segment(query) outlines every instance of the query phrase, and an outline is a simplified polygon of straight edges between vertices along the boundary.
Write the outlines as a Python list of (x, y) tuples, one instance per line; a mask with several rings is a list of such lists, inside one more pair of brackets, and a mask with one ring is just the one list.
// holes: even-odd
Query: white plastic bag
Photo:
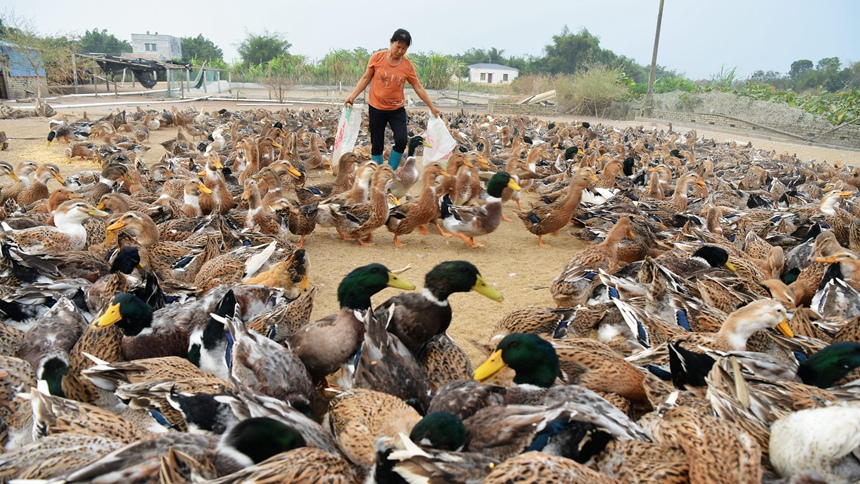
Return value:
[(427, 131), (424, 137), (430, 146), (425, 148), (423, 154), (423, 164), (426, 165), (432, 162), (442, 161), (444, 164), (450, 156), (457, 144), (440, 117), (435, 117), (431, 115), (427, 127)]
[(336, 134), (332, 159), (332, 164), (336, 167), (342, 154), (352, 151), (355, 145), (361, 125), (361, 117), (362, 105), (356, 105), (350, 106), (346, 105), (342, 111)]

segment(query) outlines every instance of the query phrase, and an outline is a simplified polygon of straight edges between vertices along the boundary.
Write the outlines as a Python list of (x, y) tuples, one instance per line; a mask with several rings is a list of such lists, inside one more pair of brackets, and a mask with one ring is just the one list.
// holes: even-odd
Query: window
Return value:
[(156, 44), (154, 43), (145, 43), (145, 50), (148, 51), (157, 51)]
[(485, 81), (486, 79), (486, 73), (481, 73), (480, 75), (480, 79), (481, 81)]
[(506, 73), (504, 74), (503, 75), (503, 81), (506, 82), (507, 82), (509, 78), (508, 79), (508, 74)]

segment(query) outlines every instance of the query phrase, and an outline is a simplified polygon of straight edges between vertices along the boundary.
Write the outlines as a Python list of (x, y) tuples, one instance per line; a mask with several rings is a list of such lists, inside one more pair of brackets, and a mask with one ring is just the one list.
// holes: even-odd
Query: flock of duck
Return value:
[[(338, 113), (327, 110), (138, 111), (91, 120), (52, 122), (48, 142), (68, 142), (67, 156), (93, 159), (102, 169), (66, 177), (52, 164), (0, 162), (0, 173), (15, 182), (2, 188), (0, 247), (0, 416), (0, 479), (64, 482), (431, 482), (435, 483), (572, 482), (594, 483), (853, 482), (860, 480), (860, 410), (857, 381), (860, 353), (860, 205), (851, 200), (860, 187), (860, 170), (698, 137), (696, 133), (563, 122), (461, 113), (444, 115), (458, 146), (445, 163), (421, 163), (416, 156), (427, 115), (412, 114), (408, 156), (400, 167), (373, 164), (363, 143), (337, 160), (330, 160)], [(381, 263), (364, 264), (343, 277), (336, 293), (341, 312), (311, 322), (316, 291), (308, 278), (313, 249), (305, 240), (319, 226), (332, 228), (347, 242), (370, 245), (374, 231), (386, 226), (399, 246), (416, 230), (457, 236), (472, 248), (482, 245), (503, 220), (502, 203), (514, 203), (522, 223), (544, 247), (543, 236), (564, 231), (592, 244), (572, 257), (549, 287), (557, 308), (517, 308), (496, 323), (489, 342), (474, 342), (488, 357), (477, 369), (447, 331), (452, 319), (451, 293), (473, 291), (498, 302), (503, 298), (469, 261), (444, 261), (425, 273), (423, 291)], [(149, 132), (158, 129), (177, 130), (157, 162), (146, 161)], [(372, 308), (371, 297), (388, 286), (405, 291)], [(310, 170), (332, 171), (332, 182), (307, 184)], [(524, 208), (520, 193), (536, 192), (539, 202)], [(51, 178), (63, 185), (51, 193), (46, 185)]]

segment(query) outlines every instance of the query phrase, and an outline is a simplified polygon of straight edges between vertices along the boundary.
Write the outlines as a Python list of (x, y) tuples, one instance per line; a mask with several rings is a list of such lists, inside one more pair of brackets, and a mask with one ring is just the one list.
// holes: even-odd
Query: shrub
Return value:
[(595, 64), (571, 76), (557, 77), (555, 87), (559, 104), (566, 111), (570, 111), (584, 115), (601, 116), (604, 110), (610, 106), (612, 102), (619, 101), (627, 95), (628, 90), (621, 72), (599, 64)]

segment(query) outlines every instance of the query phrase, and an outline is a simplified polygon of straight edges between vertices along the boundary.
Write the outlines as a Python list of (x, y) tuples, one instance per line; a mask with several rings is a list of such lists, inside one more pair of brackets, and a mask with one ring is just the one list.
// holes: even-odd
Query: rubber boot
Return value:
[(371, 160), (375, 162), (377, 165), (381, 165), (383, 162), (383, 155), (381, 154), (377, 155), (373, 155), (371, 156)]
[(402, 158), (403, 153), (392, 150), (389, 158), (388, 163), (393, 170), (397, 170)]

